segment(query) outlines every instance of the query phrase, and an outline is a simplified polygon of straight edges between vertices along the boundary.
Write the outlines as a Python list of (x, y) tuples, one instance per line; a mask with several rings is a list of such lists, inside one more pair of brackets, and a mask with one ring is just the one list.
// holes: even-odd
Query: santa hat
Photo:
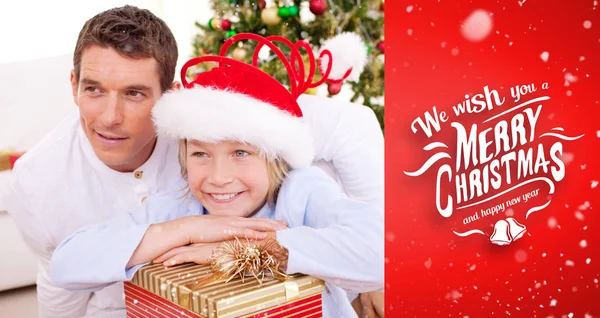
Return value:
[[(355, 72), (361, 73), (364, 66), (364, 58), (362, 63), (339, 57), (330, 51), (341, 51), (322, 49), (317, 62), (308, 43), (301, 41), (294, 43), (280, 36), (263, 37), (249, 33), (240, 33), (228, 39), (223, 45), (219, 56), (208, 55), (191, 59), (181, 69), (181, 78), (184, 89), (165, 93), (153, 108), (153, 117), (158, 135), (176, 139), (189, 139), (213, 143), (228, 140), (241, 142), (256, 146), (268, 159), (280, 158), (284, 160), (293, 168), (307, 167), (312, 163), (314, 155), (313, 142), (308, 126), (303, 123), (302, 114), (296, 99), (309, 88), (318, 86), (327, 81), (342, 81)], [(258, 68), (258, 53), (263, 45), (268, 46), (279, 58), (287, 70), (289, 78), (289, 90), (275, 79)], [(227, 50), (235, 43), (242, 40), (258, 40), (251, 65), (226, 57)], [(209, 71), (198, 74), (193, 81), (188, 82), (186, 78), (187, 68), (205, 62), (215, 62), (219, 64)], [(345, 47), (344, 51), (365, 50), (360, 37), (355, 37), (359, 40), (354, 42), (354, 48)], [(289, 60), (274, 43), (286, 45), (291, 52)], [(306, 51), (310, 68), (306, 71), (300, 51), (301, 47)], [(318, 82), (312, 83), (317, 66), (324, 76)], [(335, 69), (335, 77), (331, 74)]]

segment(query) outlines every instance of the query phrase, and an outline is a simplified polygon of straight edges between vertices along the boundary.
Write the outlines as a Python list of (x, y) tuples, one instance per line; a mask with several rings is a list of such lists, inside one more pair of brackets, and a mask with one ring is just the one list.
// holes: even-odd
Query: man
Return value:
[[(17, 162), (9, 190), (4, 197), (7, 207), (27, 243), (39, 259), (39, 271), (37, 279), (39, 311), (41, 317), (66, 317), (124, 315), (123, 284), (116, 284), (94, 293), (74, 293), (55, 287), (49, 279), (49, 262), (56, 246), (71, 233), (84, 226), (104, 221), (124, 213), (136, 213), (148, 196), (171, 189), (180, 176), (177, 154), (177, 145), (156, 137), (150, 112), (155, 102), (166, 90), (179, 88), (179, 84), (173, 82), (177, 58), (177, 45), (171, 32), (164, 22), (146, 10), (126, 6), (103, 12), (86, 22), (79, 35), (74, 54), (74, 68), (71, 74), (72, 94), (80, 114), (76, 117), (67, 119)], [(305, 95), (299, 102), (315, 137), (318, 165), (335, 177), (350, 197), (383, 206), (383, 139), (373, 113), (368, 108)], [(271, 221), (224, 218), (217, 221), (224, 227), (239, 233), (250, 233), (262, 229), (273, 229), (279, 226)]]

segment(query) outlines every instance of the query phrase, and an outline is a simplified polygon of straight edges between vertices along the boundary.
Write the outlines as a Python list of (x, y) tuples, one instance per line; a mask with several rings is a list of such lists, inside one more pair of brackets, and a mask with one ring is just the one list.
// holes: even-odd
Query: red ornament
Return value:
[(383, 39), (382, 41), (377, 44), (377, 46), (378, 50), (379, 50), (383, 53), (384, 53), (385, 47)]
[(259, 10), (260, 9), (264, 9), (266, 6), (266, 1), (264, 0), (259, 0), (258, 3)]
[(330, 95), (335, 95), (339, 94), (342, 88), (342, 83), (329, 83), (328, 87), (328, 91)]
[(327, 0), (311, 0), (309, 5), (310, 11), (314, 14), (318, 16), (322, 15), (327, 9)]
[(227, 31), (231, 29), (231, 21), (230, 21), (226, 19), (221, 22), (221, 28), (226, 31)]
[(16, 153), (12, 154), (9, 154), (8, 158), (9, 160), (10, 168), (13, 169), (16, 162), (24, 153)]

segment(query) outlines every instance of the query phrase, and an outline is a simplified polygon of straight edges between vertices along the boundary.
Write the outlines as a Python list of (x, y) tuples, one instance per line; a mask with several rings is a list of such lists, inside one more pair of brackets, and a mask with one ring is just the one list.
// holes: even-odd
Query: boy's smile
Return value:
[(262, 208), (266, 202), (269, 186), (269, 178), (266, 159), (258, 154), (258, 150), (249, 145), (231, 141), (225, 141), (217, 143), (206, 143), (194, 141), (187, 141), (187, 162), (188, 180), (191, 192), (211, 214), (247, 217)]

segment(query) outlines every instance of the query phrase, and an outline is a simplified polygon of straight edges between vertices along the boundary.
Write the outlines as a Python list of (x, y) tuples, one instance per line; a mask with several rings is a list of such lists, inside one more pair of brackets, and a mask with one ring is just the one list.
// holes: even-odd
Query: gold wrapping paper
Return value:
[(9, 157), (10, 153), (11, 154), (13, 153), (5, 152), (0, 152), (0, 171), (6, 170), (10, 170), (11, 168)]
[(146, 265), (139, 270), (130, 282), (147, 290), (184, 308), (209, 318), (219, 318), (238, 317), (268, 308), (276, 306), (301, 298), (321, 293), (324, 289), (324, 282), (319, 279), (304, 275), (291, 275), (284, 282), (268, 277), (263, 280), (262, 284), (252, 277), (248, 277), (243, 281), (239, 278), (235, 278), (228, 282), (210, 280), (213, 274), (209, 265), (199, 265), (190, 263), (168, 268), (160, 264)]

